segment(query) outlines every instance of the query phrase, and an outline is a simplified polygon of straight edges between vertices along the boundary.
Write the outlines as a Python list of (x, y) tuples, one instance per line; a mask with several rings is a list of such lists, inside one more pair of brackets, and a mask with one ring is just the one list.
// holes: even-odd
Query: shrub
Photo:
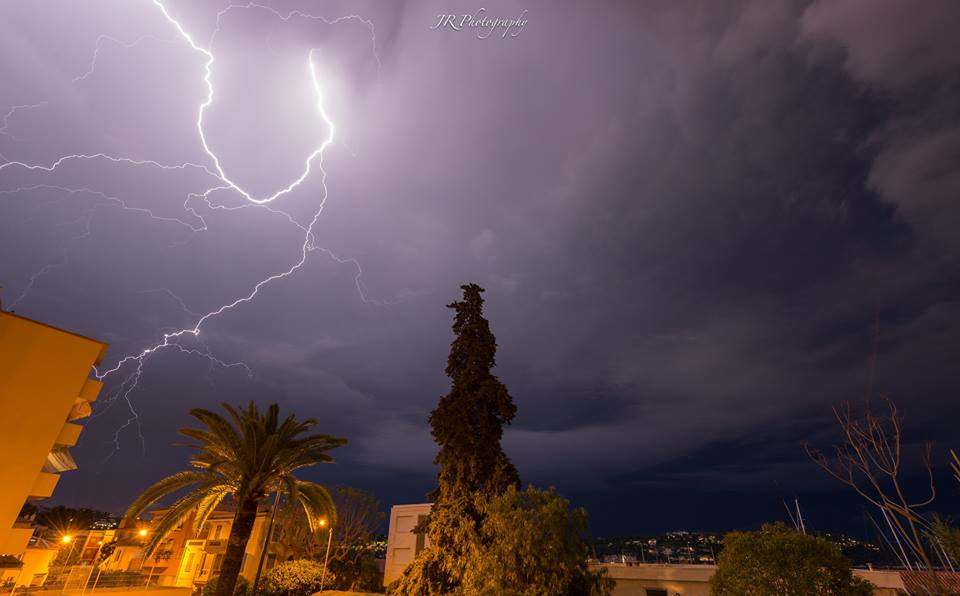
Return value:
[[(247, 596), (250, 588), (248, 580), (242, 576), (238, 576), (234, 591), (234, 596)], [(215, 576), (212, 579), (204, 585), (201, 591), (201, 596), (212, 596), (215, 594), (216, 586), (219, 577)]]
[(732, 532), (726, 535), (723, 550), (719, 557), (717, 571), (711, 579), (712, 595), (717, 596), (766, 596), (773, 594), (784, 596), (871, 596), (873, 592), (871, 584), (853, 575), (849, 562), (842, 554), (838, 546), (821, 538), (807, 535), (780, 524), (766, 525), (758, 532)]
[(552, 489), (544, 491), (530, 486), (524, 492), (512, 488), (487, 502), (478, 504), (485, 516), (479, 532), (471, 541), (466, 560), (461, 590), (464, 594), (561, 595), (605, 596), (611, 593), (614, 583), (601, 572), (591, 571), (588, 566), (588, 551), (583, 537), (587, 527), (587, 513), (581, 508), (571, 509), (568, 501)]
[[(311, 594), (319, 590), (324, 568), (322, 564), (309, 560), (301, 559), (279, 563), (265, 575), (264, 587), (267, 592), (279, 596), (301, 596)], [(328, 570), (326, 577), (326, 585), (330, 586), (336, 580)]]

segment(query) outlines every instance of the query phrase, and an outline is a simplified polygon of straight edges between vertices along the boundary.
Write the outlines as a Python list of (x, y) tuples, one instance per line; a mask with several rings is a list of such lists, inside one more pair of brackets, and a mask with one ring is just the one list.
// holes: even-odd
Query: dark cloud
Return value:
[[(333, 3), (320, 9), (295, 0), (227, 10), (227, 3), (170, 1), (165, 5), (204, 48), (216, 30), (211, 77), (218, 89), (204, 127), (229, 176), (259, 195), (286, 186), (330, 129), (317, 115), (306, 58), (312, 48), (335, 141), (324, 155), (326, 192), (319, 171), (269, 207), (252, 206), (231, 189), (202, 193), (217, 183), (209, 170), (99, 159), (64, 161), (54, 172), (11, 166), (0, 170), (0, 278), (17, 311), (112, 342), (108, 365), (161, 340), (163, 332), (192, 327), (197, 317), (248, 294), (259, 280), (290, 267), (299, 258), (305, 225), (327, 195), (314, 237), (329, 252), (313, 251), (300, 271), (261, 288), (256, 298), (209, 320), (183, 347), (251, 368), (218, 366), (192, 353), (162, 350), (147, 360), (137, 387), (121, 384), (131, 367), (112, 377), (77, 456), (82, 470), (64, 478), (58, 498), (88, 505), (121, 508), (143, 484), (183, 464), (183, 454), (169, 448), (187, 409), (220, 401), (269, 400), (320, 420), (322, 429), (351, 438), (338, 463), (314, 474), (375, 489), (386, 504), (418, 499), (431, 487), (433, 447), (425, 417), (448, 385), (442, 376), (457, 285), (474, 279), (488, 288), (488, 313), (500, 345), (498, 366), (520, 409), (504, 440), (525, 479), (559, 487), (598, 511), (601, 530), (750, 524), (779, 514), (781, 494), (802, 494), (824, 520), (844, 522), (827, 504), (835, 487), (806, 461), (800, 442), (830, 443), (829, 405), (887, 391), (901, 400), (913, 442), (934, 437), (944, 449), (956, 441), (954, 425), (941, 413), (960, 387), (954, 374), (957, 336), (958, 46), (952, 39), (960, 18), (953, 2), (485, 3), (488, 12), (512, 16), (529, 9), (529, 25), (519, 37), (478, 40), (471, 33), (430, 30), (438, 11), (471, 12), (481, 5), (450, 3)], [(205, 64), (150, 2), (5, 4), (0, 104), (11, 107), (0, 139), (0, 160), (49, 165), (67, 153), (104, 153), (167, 164), (213, 167), (195, 131)], [(377, 57), (370, 31), (361, 20), (327, 24), (292, 10), (334, 18), (355, 13), (375, 23)], [(643, 497), (661, 509), (655, 522), (627, 512)], [(946, 491), (941, 509), (956, 509), (956, 492)], [(744, 493), (741, 499), (714, 496), (716, 489)], [(689, 506), (716, 499), (708, 512)]]

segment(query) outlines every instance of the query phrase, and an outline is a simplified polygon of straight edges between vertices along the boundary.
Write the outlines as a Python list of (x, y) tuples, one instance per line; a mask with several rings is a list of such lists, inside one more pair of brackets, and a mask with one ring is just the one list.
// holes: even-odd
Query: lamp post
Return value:
[[(319, 591), (322, 593), (324, 589), (325, 577), (327, 572), (328, 562), (332, 538), (333, 527), (331, 525), (328, 531), (328, 538), (324, 562)], [(329, 524), (326, 519), (321, 519), (320, 522), (321, 527), (325, 527)]]
[[(71, 556), (76, 543), (73, 540), (73, 536), (68, 534), (62, 536), (61, 541), (64, 544), (69, 544), (71, 545), (61, 570), (61, 577), (66, 573), (66, 569), (68, 565)], [(64, 584), (66, 583), (66, 579), (64, 577)]]
[(141, 539), (140, 546), (141, 544), (141, 562), (138, 570), (142, 573), (142, 569), (146, 558), (145, 544), (145, 540), (144, 540), (148, 533), (148, 530), (145, 528), (139, 528), (138, 534)]

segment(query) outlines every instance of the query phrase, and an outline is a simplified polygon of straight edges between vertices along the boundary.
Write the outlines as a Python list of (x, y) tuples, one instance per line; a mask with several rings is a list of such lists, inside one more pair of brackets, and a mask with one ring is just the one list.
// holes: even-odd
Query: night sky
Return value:
[[(350, 439), (335, 464), (304, 473), (309, 479), (373, 490), (383, 505), (423, 501), (435, 481), (427, 416), (449, 384), (443, 373), (451, 335), (449, 303), (470, 280), (486, 286), (487, 314), (499, 343), (497, 373), (510, 389), (519, 411), (503, 440), (524, 481), (553, 486), (590, 511), (595, 534), (749, 527), (784, 517), (782, 499), (798, 497), (810, 527), (864, 533), (863, 509), (853, 494), (807, 461), (802, 442), (828, 447), (837, 438), (830, 405), (886, 393), (898, 401), (906, 421), (908, 474), (920, 476), (918, 443), (933, 440), (940, 492), (933, 510), (960, 514), (960, 485), (947, 474), (948, 448), (960, 448), (956, 411), (960, 392), (960, 2), (879, 0), (687, 2), (439, 2), (284, 0), (254, 4), (179, 0), (143, 1), (19, 1), (0, 4), (0, 279), (4, 308), (108, 342), (104, 391), (74, 453), (81, 469), (63, 475), (53, 502), (121, 511), (145, 485), (184, 466), (189, 451), (173, 446), (191, 408), (254, 400), (319, 420), (319, 430)], [(472, 14), (482, 7), (490, 17), (527, 19), (510, 33), (431, 28), (441, 13)], [(198, 111), (207, 98), (205, 65), (213, 95), (198, 132)]]

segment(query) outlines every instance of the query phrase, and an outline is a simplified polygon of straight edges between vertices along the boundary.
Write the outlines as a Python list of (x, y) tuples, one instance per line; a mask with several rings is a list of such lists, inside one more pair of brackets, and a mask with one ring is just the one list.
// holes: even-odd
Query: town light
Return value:
[(73, 537), (69, 535), (63, 535), (61, 541), (64, 543), (69, 543), (72, 541)]
[(319, 524), (321, 527), (325, 527), (327, 525), (327, 521), (324, 517), (323, 519), (320, 519)]
[(148, 534), (148, 533), (147, 529), (143, 528), (139, 530), (139, 536), (144, 537)]

